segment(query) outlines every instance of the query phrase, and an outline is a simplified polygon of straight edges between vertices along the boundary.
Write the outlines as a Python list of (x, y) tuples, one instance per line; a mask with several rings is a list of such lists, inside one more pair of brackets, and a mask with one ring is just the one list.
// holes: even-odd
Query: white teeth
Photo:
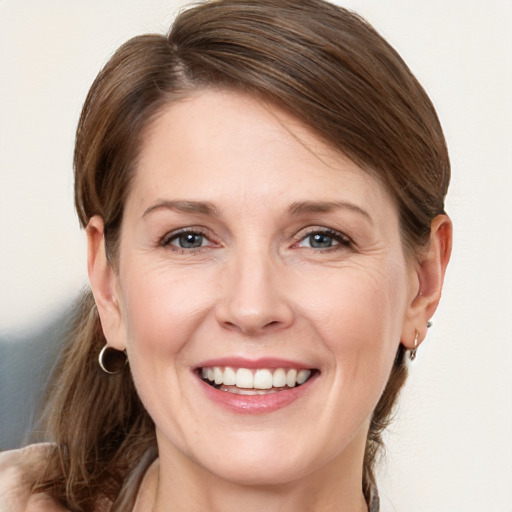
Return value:
[(271, 389), (273, 385), (273, 375), (269, 370), (263, 369), (261, 370), (256, 370), (254, 377), (254, 382), (253, 387), (256, 389)]
[(250, 389), (254, 387), (254, 380), (252, 372), (248, 369), (243, 368), (239, 368), (236, 373), (236, 381), (235, 385), (239, 388)]
[(311, 375), (311, 370), (305, 369), (286, 369), (280, 368), (274, 369), (258, 369), (254, 370), (243, 368), (234, 369), (230, 367), (205, 367), (201, 369), (201, 374), (202, 378), (214, 384), (223, 390), (241, 394), (265, 394), (272, 392), (279, 391), (279, 388), (291, 388), (305, 383)]
[(296, 384), (297, 370), (293, 369), (289, 369), (286, 375), (286, 382), (289, 387), (294, 387)]
[[(234, 392), (235, 394), (246, 395), (264, 395), (274, 393), (278, 391), (274, 390), (268, 390), (246, 389), (240, 389), (235, 387), (235, 388), (229, 390), (230, 392)], [(232, 390), (234, 389), (235, 391)]]
[(309, 370), (303, 369), (298, 372), (296, 382), (297, 380), (297, 384), (302, 384), (310, 377), (311, 373), (311, 371)]
[(225, 385), (229, 385), (234, 386), (236, 383), (236, 375), (235, 371), (231, 368), (230, 367), (226, 367), (224, 371), (223, 380), (223, 384)]
[(218, 385), (223, 383), (223, 374), (222, 370), (218, 367), (214, 367), (214, 371), (213, 369), (214, 375), (214, 383)]
[(284, 387), (286, 384), (286, 374), (284, 370), (285, 369), (279, 368), (274, 371), (273, 378), (273, 387)]

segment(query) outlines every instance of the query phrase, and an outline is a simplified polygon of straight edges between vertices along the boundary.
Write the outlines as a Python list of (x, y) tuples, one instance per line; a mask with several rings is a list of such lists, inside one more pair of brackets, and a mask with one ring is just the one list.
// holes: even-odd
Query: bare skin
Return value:
[[(107, 340), (115, 349), (126, 349), (138, 394), (156, 424), (159, 460), (145, 480), (136, 511), (301, 512), (366, 511), (361, 485), (363, 458), (369, 420), (386, 383), (399, 342), (412, 349), (416, 332), (421, 343), (426, 334), (426, 323), (437, 307), (451, 244), (451, 223), (445, 215), (434, 219), (430, 244), (415, 258), (405, 255), (395, 203), (381, 184), (340, 153), (326, 146), (291, 116), (272, 106), (234, 92), (204, 91), (167, 107), (148, 130), (125, 208), (118, 261), (112, 268), (104, 257), (102, 219), (94, 216), (88, 227), (90, 278)], [(203, 368), (233, 366), (275, 370), (286, 364), (311, 371), (311, 377), (297, 389), (276, 389), (276, 395), (292, 397), (281, 402), (268, 397), (252, 396), (244, 407), (232, 385), (218, 391), (201, 378)]]

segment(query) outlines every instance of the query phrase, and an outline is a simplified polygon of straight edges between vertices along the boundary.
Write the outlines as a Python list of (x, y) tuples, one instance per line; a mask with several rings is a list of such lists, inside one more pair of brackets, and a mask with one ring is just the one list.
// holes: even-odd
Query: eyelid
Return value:
[[(334, 239), (338, 244), (328, 249), (322, 249), (325, 251), (330, 249), (334, 249), (339, 246), (346, 247), (350, 247), (355, 245), (351, 238), (344, 233), (338, 230), (331, 228), (319, 226), (312, 226), (300, 231), (297, 235), (296, 238), (297, 241), (295, 245), (299, 244), (307, 237), (317, 233), (325, 235), (330, 237)], [(318, 248), (313, 250), (319, 250)]]
[(160, 238), (158, 244), (163, 247), (174, 247), (178, 250), (184, 250), (188, 252), (201, 249), (207, 246), (203, 246), (195, 248), (186, 249), (175, 246), (172, 246), (171, 242), (176, 239), (180, 236), (185, 234), (190, 233), (196, 234), (202, 236), (208, 240), (212, 246), (217, 246), (218, 244), (212, 241), (212, 236), (209, 230), (203, 227), (197, 226), (189, 226), (170, 231)]
[[(158, 244), (163, 247), (173, 247), (177, 250), (183, 250), (187, 252), (191, 252), (195, 250), (199, 250), (205, 247), (218, 247), (219, 243), (215, 242), (209, 229), (199, 226), (190, 226), (176, 229), (168, 232), (159, 239)], [(343, 232), (335, 229), (323, 226), (310, 226), (299, 231), (295, 237), (294, 245), (297, 246), (307, 237), (317, 233), (331, 237), (338, 243), (329, 249), (323, 249), (324, 252), (330, 249), (334, 249), (339, 246), (346, 247), (350, 247), (356, 245), (351, 238)], [(209, 243), (208, 245), (195, 248), (186, 249), (171, 245), (171, 242), (180, 236), (188, 233), (197, 234), (204, 237)], [(319, 249), (312, 248), (313, 250), (318, 251)]]

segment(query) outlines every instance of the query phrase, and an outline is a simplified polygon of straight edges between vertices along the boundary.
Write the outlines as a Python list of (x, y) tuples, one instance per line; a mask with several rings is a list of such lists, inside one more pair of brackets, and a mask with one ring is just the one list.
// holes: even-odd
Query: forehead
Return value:
[(216, 91), (206, 90), (166, 106), (148, 128), (144, 134), (136, 172), (128, 199), (130, 206), (142, 210), (156, 198), (166, 196), (175, 199), (189, 199), (229, 204), (238, 202), (239, 207), (265, 205), (269, 208), (290, 202), (314, 200), (332, 201), (347, 200), (365, 203), (377, 210), (385, 205), (393, 210), (393, 201), (383, 186), (373, 177), (340, 152), (324, 143), (299, 121), (276, 106), (244, 94), (228, 91)]

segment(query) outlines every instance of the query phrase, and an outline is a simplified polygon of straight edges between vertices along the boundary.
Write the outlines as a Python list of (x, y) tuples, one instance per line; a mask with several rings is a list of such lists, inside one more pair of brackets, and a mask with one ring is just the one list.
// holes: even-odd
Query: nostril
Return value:
[(243, 301), (237, 299), (222, 301), (216, 306), (216, 317), (220, 324), (225, 328), (232, 330), (238, 330), (248, 335), (252, 336), (265, 333), (287, 327), (293, 322), (293, 314), (291, 308), (286, 304), (275, 303), (269, 300), (265, 301), (253, 297), (252, 303), (247, 299)]

